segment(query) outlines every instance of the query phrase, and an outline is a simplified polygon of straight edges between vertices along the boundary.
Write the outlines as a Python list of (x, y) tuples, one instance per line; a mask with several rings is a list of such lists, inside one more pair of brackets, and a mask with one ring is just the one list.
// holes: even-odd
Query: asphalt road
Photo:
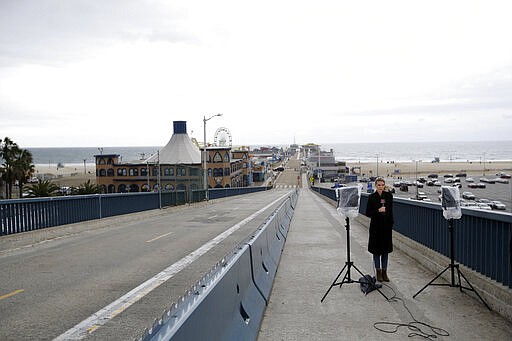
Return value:
[[(261, 225), (271, 213), (286, 197), (289, 191), (281, 190), (273, 190), (252, 194), (239, 196), (186, 206), (152, 211), (32, 232), (0, 238), (0, 340), (49, 340), (59, 337), (66, 339), (85, 336), (89, 340), (127, 340), (139, 338), (163, 312), (225, 255)], [(229, 230), (233, 233), (218, 239), (214, 238)]]

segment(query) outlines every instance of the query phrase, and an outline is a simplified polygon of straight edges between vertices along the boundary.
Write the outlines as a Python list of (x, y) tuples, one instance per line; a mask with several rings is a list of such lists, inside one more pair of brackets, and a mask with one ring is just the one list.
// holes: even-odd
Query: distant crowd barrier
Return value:
[(256, 340), (265, 308), (268, 303), (273, 283), (297, 200), (298, 191), (293, 191), (288, 197), (248, 239), (241, 243), (223, 258), (203, 277), (194, 285), (155, 322), (151, 329), (145, 331), (141, 341), (169, 340), (177, 341), (184, 340)]
[[(455, 261), (492, 279), (512, 289), (512, 274), (510, 242), (512, 238), (512, 214), (466, 208), (462, 207), (462, 218), (454, 222)], [(450, 238), (447, 221), (443, 217), (441, 205), (436, 203), (398, 198), (394, 198), (394, 230), (407, 237), (445, 256), (450, 258)], [(335, 190), (325, 188), (313, 187), (312, 189), (335, 201)], [(368, 198), (368, 194), (362, 193), (359, 213), (365, 215)]]
[[(91, 220), (171, 206), (175, 206), (187, 203), (198, 202), (205, 200), (205, 190), (194, 190), (192, 191), (180, 191), (137, 193), (124, 193), (69, 196), (4, 200), (0, 200), (0, 236), (36, 230), (56, 226)], [(209, 198), (213, 199), (262, 191), (270, 189), (266, 187), (247, 187), (240, 188), (209, 189)]]

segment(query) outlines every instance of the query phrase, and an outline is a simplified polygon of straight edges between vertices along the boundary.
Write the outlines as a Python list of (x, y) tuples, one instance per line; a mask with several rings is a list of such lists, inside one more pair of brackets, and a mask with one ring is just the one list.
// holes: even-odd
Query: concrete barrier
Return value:
[(202, 282), (197, 283), (176, 305), (154, 324), (153, 328), (146, 333), (142, 340), (195, 340), (252, 340), (256, 338), (266, 304), (262, 296), (252, 281), (251, 270), (251, 258), (248, 245), (243, 245), (231, 255), (219, 263)]
[[(252, 239), (248, 241), (251, 257), (251, 268), (253, 281), (265, 300), (265, 304), (268, 304), (275, 275), (277, 270), (278, 264), (272, 257), (272, 253), (268, 241), (269, 237), (268, 234), (274, 232), (275, 234), (275, 229), (272, 229), (273, 221), (270, 221), (264, 228), (259, 230), (259, 231)], [(275, 249), (273, 252), (277, 252), (281, 253), (282, 247), (280, 247), (280, 250)]]
[(297, 198), (298, 192), (294, 192), (257, 230), (254, 235), (238, 246), (221, 260), (159, 319), (155, 321), (151, 330), (146, 330), (141, 340), (145, 341), (164, 340), (240, 340), (256, 340), (264, 311), (270, 297), (274, 279), (281, 256), (293, 212)]

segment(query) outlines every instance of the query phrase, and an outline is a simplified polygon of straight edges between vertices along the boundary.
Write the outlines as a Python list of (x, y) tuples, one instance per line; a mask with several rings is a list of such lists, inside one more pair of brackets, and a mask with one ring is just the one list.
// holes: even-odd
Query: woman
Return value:
[(393, 214), (393, 198), (392, 194), (384, 190), (386, 181), (382, 178), (376, 178), (375, 183), (376, 191), (369, 196), (365, 215), (371, 218), (369, 230), (369, 236), (368, 251), (373, 254), (374, 265), (376, 269), (377, 277), (377, 281), (389, 281), (387, 274), (388, 258), (388, 254), (393, 251), (392, 238), (392, 228), (394, 223)]

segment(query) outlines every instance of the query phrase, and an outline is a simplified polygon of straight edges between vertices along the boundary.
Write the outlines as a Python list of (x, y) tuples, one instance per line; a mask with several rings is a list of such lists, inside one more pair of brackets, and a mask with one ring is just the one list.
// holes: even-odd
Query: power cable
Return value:
[[(407, 337), (413, 337), (418, 336), (429, 340), (433, 340), (438, 338), (438, 336), (447, 336), (451, 335), (445, 330), (428, 324), (420, 321), (415, 318), (403, 299), (397, 296), (396, 291), (390, 286), (384, 283), (382, 284), (393, 292), (393, 296), (386, 300), (389, 302), (401, 302), (406, 310), (409, 314), (413, 321), (408, 323), (383, 322), (378, 322), (374, 323), (374, 328), (382, 332), (387, 333), (397, 333), (400, 328), (403, 327), (407, 328), (410, 332)], [(422, 327), (427, 329), (427, 331), (422, 330)], [(392, 327), (390, 328), (384, 328), (384, 326)]]

